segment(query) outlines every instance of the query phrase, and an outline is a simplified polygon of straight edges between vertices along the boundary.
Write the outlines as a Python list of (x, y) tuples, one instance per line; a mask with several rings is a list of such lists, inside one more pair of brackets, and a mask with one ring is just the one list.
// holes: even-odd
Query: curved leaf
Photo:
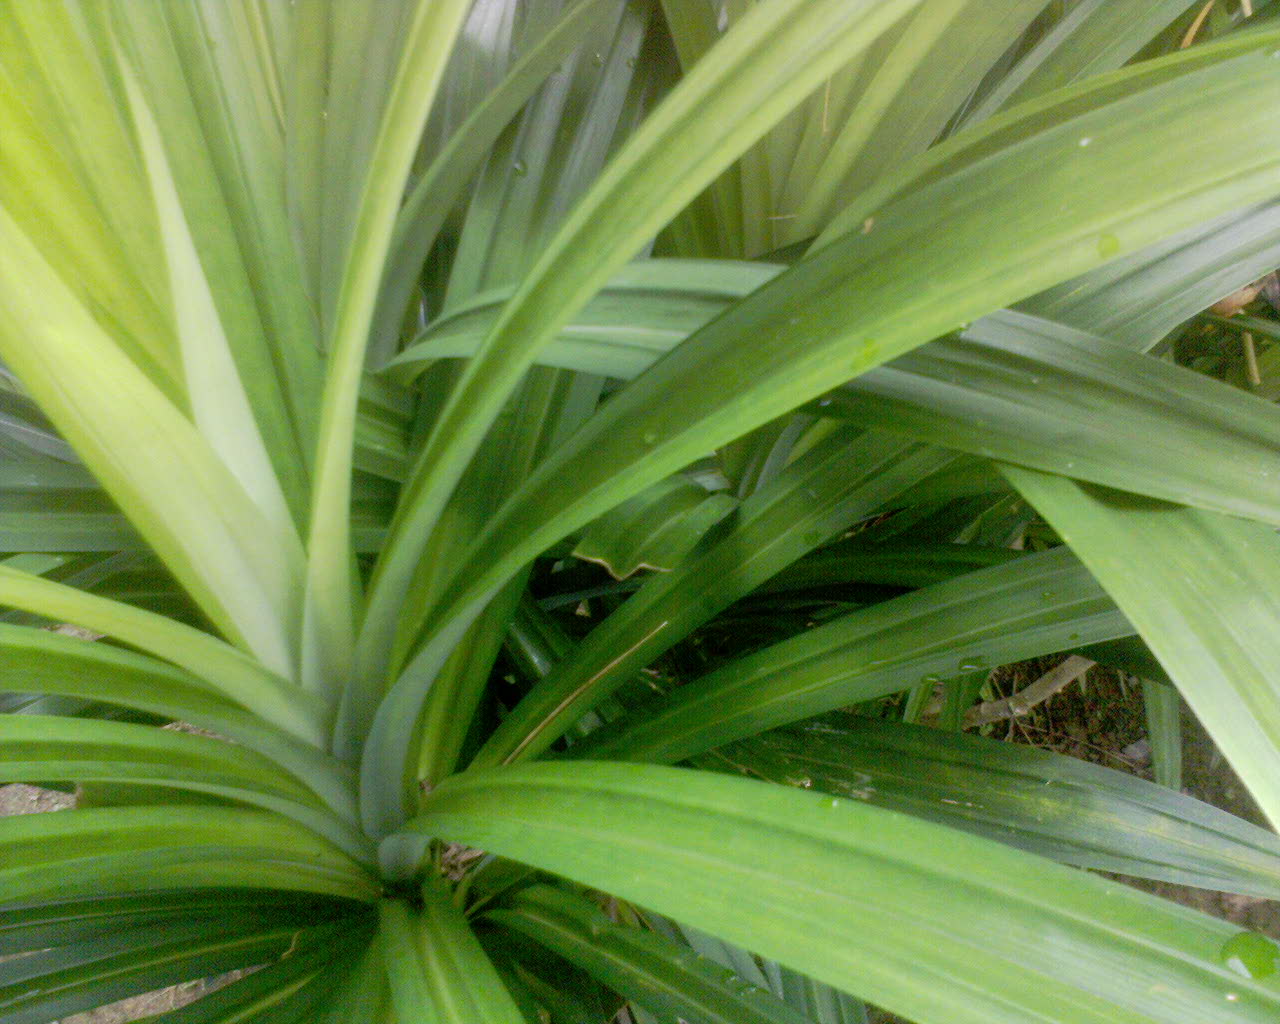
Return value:
[(1280, 984), (1238, 976), (1218, 955), (1236, 927), (1096, 877), (940, 826), (852, 801), (725, 776), (641, 765), (529, 763), (453, 777), (431, 793), (404, 843), (428, 834), (512, 856), (679, 918), (924, 1024), (1023, 1024), (1030, 1019), (1063, 1024), (1219, 1024), (1228, 1010), (1235, 1021), (1264, 1023), (1280, 1012)]
[(573, 756), (604, 759), (678, 761), (721, 744), (840, 707), (975, 670), (1133, 633), (1133, 629), (1085, 568), (1064, 549), (1025, 556), (1008, 564), (966, 574), (852, 613), (733, 662), (650, 703), (647, 708), (594, 733), (573, 748)]
[(1274, 899), (1280, 891), (1280, 840), (1274, 834), (1185, 795), (1134, 776), (1033, 747), (923, 727), (848, 716), (832, 717), (803, 726), (775, 731), (712, 752), (699, 760), (700, 765), (857, 799), (991, 838), (1062, 862), (1089, 868)]

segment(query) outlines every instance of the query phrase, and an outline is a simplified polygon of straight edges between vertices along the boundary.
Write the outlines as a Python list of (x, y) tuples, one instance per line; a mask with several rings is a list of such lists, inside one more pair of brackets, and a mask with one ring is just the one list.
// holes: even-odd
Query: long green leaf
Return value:
[(467, 7), (466, 0), (417, 1), (415, 5), (360, 191), (336, 304), (318, 435), (315, 476), (307, 548), (309, 554), (304, 624), (305, 677), (311, 687), (332, 695), (350, 675), (355, 626), (349, 509), (358, 397), (370, 327), (402, 192), (421, 132)]
[(717, 43), (717, 59), (702, 61), (632, 136), (541, 255), (442, 409), (406, 489), (372, 587), (357, 660), (360, 673), (380, 676), (385, 670), (387, 641), (413, 569), (447, 499), (504, 402), (537, 353), (606, 280), (709, 181), (826, 76), (915, 6), (916, 0), (873, 3), (864, 0), (781, 0), (756, 7)]
[(58, 695), (105, 703), (191, 724), (229, 738), (264, 755), (305, 784), (339, 815), (353, 821), (356, 815), (354, 780), (346, 769), (322, 751), (210, 692), (203, 679), (154, 659), (116, 648), (28, 627), (0, 624), (0, 663), (6, 688), (21, 693)]
[(646, 664), (780, 570), (858, 520), (880, 510), (900, 492), (951, 461), (947, 453), (889, 439), (882, 434), (837, 429), (743, 503), (736, 516), (714, 543), (685, 560), (675, 571), (651, 580), (601, 625), (521, 701), (486, 742), (474, 764), (490, 765), (536, 754), (546, 749), (575, 719)]
[(1054, 525), (1128, 616), (1273, 824), (1280, 822), (1280, 642), (1273, 624), (1280, 611), (1280, 537), (1270, 528), (1212, 513), (1161, 504), (1092, 488), (1058, 477), (1008, 466), (1004, 472), (1032, 504)]
[(0, 565), (0, 602), (60, 622), (68, 622), (114, 637), (189, 670), (205, 687), (259, 713), (265, 720), (319, 747), (323, 742), (323, 710), (314, 698), (243, 653), (204, 632), (168, 618), (9, 567)]
[(283, 676), (294, 675), (291, 608), (302, 551), (267, 520), (205, 440), (115, 346), (68, 291), (6, 211), (0, 209), (0, 290), (5, 315), (0, 324), (0, 352), (72, 445), (188, 591), (224, 633)]
[(772, 732), (716, 750), (699, 760), (700, 765), (853, 798), (985, 836), (1068, 864), (1273, 899), (1280, 890), (1280, 840), (1272, 833), (1201, 802), (1137, 777), (1031, 747), (917, 726), (845, 716)]
[(806, 1019), (765, 990), (752, 985), (726, 969), (648, 931), (616, 924), (590, 902), (549, 886), (538, 886), (523, 890), (510, 907), (487, 911), (486, 918), (520, 933), (560, 954), (617, 992), (665, 1019), (686, 1019), (715, 1024), (808, 1024)]
[(582, 0), (568, 7), (545, 33), (514, 62), (499, 85), (494, 88), (455, 131), (424, 172), (417, 178), (398, 216), (374, 326), (374, 347), (397, 332), (412, 290), (430, 248), (453, 207), (515, 113), (570, 54), (595, 23), (599, 22), (618, 0)]
[(1075, 1024), (1221, 1024), (1222, 1020), (1270, 1022), (1280, 1010), (1280, 984), (1239, 976), (1219, 954), (1238, 928), (1107, 881), (985, 840), (852, 801), (742, 779), (653, 766), (529, 763), (454, 777), (433, 791), (403, 842), (429, 835), (512, 856), (681, 919), (924, 1024), (1024, 1024), (1029, 1020)]
[(372, 850), (364, 836), (331, 812), (313, 793), (262, 756), (225, 741), (133, 724), (27, 714), (0, 716), (0, 782), (56, 782), (142, 784), (185, 790), (275, 811), (323, 835), (357, 860), (372, 863)]
[[(1237, 91), (1241, 75), (1275, 84), (1269, 56), (1255, 53), (1187, 70), (1170, 80), (1139, 75), (1105, 83), (1092, 106), (1077, 114), (1074, 96), (1064, 101), (1045, 128), (1045, 112), (1036, 110), (1035, 132), (1013, 112), (1002, 124), (1018, 139), (981, 162), (969, 164), (878, 212), (871, 232), (848, 234), (774, 280), (713, 322), (610, 401), (606, 409), (548, 459), (477, 537), (469, 563), (459, 567), (453, 608), (438, 620), (442, 636), (501, 580), (566, 532), (707, 450), (970, 318), (1113, 256), (1276, 189), (1275, 153), (1259, 152), (1256, 176), (1244, 171), (1237, 147), (1211, 172), (1212, 156), (1193, 162), (1209, 176), (1192, 183), (1186, 164), (1175, 159), (1162, 186), (1132, 168), (1144, 163), (1147, 141), (1168, 133), (1164, 156), (1200, 136), (1197, 123), (1211, 134), (1223, 128), (1221, 97)], [(948, 246), (937, 245), (938, 217), (948, 220)], [(1138, 215), (1124, 197), (1140, 192), (1147, 199)], [(1117, 99), (1118, 82), (1131, 83), (1131, 90)]]
[(134, 807), (118, 809), (90, 809), (0, 818), (0, 893), (9, 901), (199, 886), (259, 887), (297, 890), (366, 901), (375, 898), (380, 889), (368, 872), (324, 839), (278, 815), (256, 810), (208, 806), (200, 807)]
[[(291, 951), (295, 942), (304, 948), (330, 942), (341, 927), (329, 925), (314, 929), (290, 925), (246, 930), (206, 920), (168, 923), (100, 938), (91, 945), (30, 955), (0, 966), (0, 988), (0, 1006), (10, 1024), (37, 1024), (181, 982), (270, 962)], [(18, 967), (12, 980), (3, 978), (6, 968)]]
[(1134, 631), (1085, 568), (1065, 550), (1026, 556), (1008, 564), (967, 574), (852, 613), (733, 662), (653, 702), (646, 710), (598, 731), (573, 748), (576, 755), (589, 758), (678, 761), (721, 744), (846, 705), (938, 680), (1091, 642), (1129, 635)]
[(421, 910), (412, 909), (402, 901), (384, 900), (380, 906), (381, 934), (385, 967), (390, 984), (392, 1004), (400, 1020), (429, 1020), (443, 1024), (470, 1024), (479, 1020), (496, 1024), (524, 1024), (524, 1019), (462, 913), (454, 906), (443, 880), (426, 884)]
[[(1178, 366), (1141, 356), (1129, 348), (1038, 318), (1002, 310), (973, 322), (958, 338), (940, 339), (864, 373), (822, 401), (825, 409), (861, 423), (982, 456), (992, 456), (1140, 493), (1278, 523), (1280, 480), (1268, 470), (1280, 438), (1280, 415), (1271, 404)], [(743, 292), (769, 279), (769, 266), (693, 261), (654, 261), (627, 268), (541, 356), (553, 364), (630, 379), (714, 316), (718, 305), (708, 290), (716, 279), (739, 282)], [(457, 356), (473, 352), (491, 307), (486, 303), (446, 319), (393, 365), (415, 366), (424, 354)], [(1125, 443), (1132, 436), (1173, 439), (1165, 452), (1139, 451)], [(1187, 458), (1197, 446), (1217, 457)], [(724, 306), (735, 293), (724, 290)]]

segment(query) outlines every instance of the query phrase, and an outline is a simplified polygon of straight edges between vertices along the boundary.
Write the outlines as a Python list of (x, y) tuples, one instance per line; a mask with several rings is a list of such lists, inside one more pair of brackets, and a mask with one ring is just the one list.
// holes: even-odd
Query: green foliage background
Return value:
[[(1276, 1021), (1280, 1008), (1274, 944), (1083, 870), (1092, 868), (1275, 899), (1280, 893), (1280, 839), (1175, 790), (1060, 756), (915, 723), (938, 687), (954, 726), (993, 666), (1078, 649), (1143, 674), (1156, 711), (1177, 691), (1200, 717), (1272, 824), (1280, 821), (1280, 433), (1274, 350), (1264, 348), (1253, 392), (1181, 365), (1170, 340), (1201, 309), (1280, 266), (1280, 34), (1272, 3), (1191, 5), (1179, 0), (1, 0), (0, 12), (0, 687), (0, 780), (79, 788), (76, 811), (0, 819), (0, 1017), (35, 1024), (177, 982), (255, 967), (164, 1022), (731, 1022), (845, 1024), (866, 1020), (866, 1000), (923, 1024)], [(1166, 774), (1177, 751), (1167, 717), (1154, 739)], [(42, 629), (65, 622), (100, 640)]]

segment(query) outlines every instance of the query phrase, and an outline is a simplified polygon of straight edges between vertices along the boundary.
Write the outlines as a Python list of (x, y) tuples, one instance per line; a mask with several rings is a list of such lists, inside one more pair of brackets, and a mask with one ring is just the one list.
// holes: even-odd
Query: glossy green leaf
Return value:
[[(1280, 476), (1273, 468), (1280, 441), (1280, 412), (1274, 405), (1181, 367), (1049, 322), (1005, 311), (979, 320), (959, 337), (932, 342), (849, 383), (834, 395), (831, 411), (843, 413), (857, 423), (986, 457), (993, 457), (1134, 492), (1280, 525)], [(1131, 444), (1134, 437), (1146, 439), (1141, 447)]]
[(1157, 34), (1193, 5), (1186, 0), (1083, 0), (1071, 8), (1014, 66), (969, 115), (969, 120), (978, 120), (1000, 109), (1093, 75), (1120, 67)]
[(927, 682), (1134, 632), (1086, 569), (1065, 550), (1029, 555), (1005, 565), (969, 573), (854, 612), (735, 661), (650, 703), (645, 710), (595, 733), (573, 749), (575, 754), (586, 758), (678, 761), (724, 743), (843, 706), (907, 689), (923, 681)]
[(0, 1006), (13, 1024), (36, 1024), (180, 982), (273, 961), (294, 948), (332, 940), (336, 930), (332, 925), (311, 929), (293, 925), (248, 930), (197, 919), (117, 933), (71, 951), (57, 949), (25, 956), (0, 966)]
[(616, 611), (525, 697), (491, 736), (473, 763), (486, 765), (534, 755), (547, 748), (578, 716), (657, 656), (790, 563), (839, 532), (887, 505), (903, 490), (947, 464), (951, 457), (945, 452), (891, 439), (881, 434), (841, 428), (830, 431), (770, 483), (746, 500), (721, 535), (670, 573), (648, 581), (624, 606)]
[(911, 725), (841, 715), (764, 735), (713, 751), (698, 761), (703, 766), (860, 800), (995, 839), (1062, 862), (1100, 870), (1270, 898), (1280, 891), (1280, 841), (1274, 834), (1192, 798), (1140, 778), (1033, 747)]
[[(1195, 186), (1183, 177), (1187, 167), (1170, 154), (1168, 206), (1155, 199), (1160, 187), (1144, 172), (1140, 182), (1119, 151), (1140, 137), (1144, 145), (1167, 131), (1171, 147), (1208, 140), (1192, 127), (1203, 115), (1209, 133), (1223, 129), (1220, 107), (1208, 99), (1216, 89), (1235, 90), (1245, 69), (1260, 82), (1271, 74), (1269, 56), (1249, 54), (1192, 69), (1153, 84), (1134, 72), (1131, 90), (1120, 99), (1114, 94), (1124, 78), (1104, 83), (1093, 105), (1080, 114), (1064, 101), (1051, 128), (1038, 110), (1035, 133), (1012, 112), (1001, 124), (1022, 137), (984, 161), (969, 164), (880, 211), (871, 232), (847, 234), (756, 292), (709, 325), (610, 401), (608, 408), (550, 458), (476, 539), (470, 563), (459, 569), (453, 615), (473, 614), (474, 602), (559, 536), (705, 451), (891, 357), (1000, 305), (1085, 269), (1221, 211), (1274, 188), (1273, 172), (1260, 170), (1246, 187), (1238, 147), (1211, 173), (1209, 159), (1196, 159), (1195, 167), (1212, 175)], [(1119, 201), (1128, 190), (1139, 190), (1150, 202), (1136, 216)], [(941, 216), (948, 224), (948, 247), (930, 244)], [(1100, 252), (1100, 234), (1121, 238), (1117, 251)], [(946, 293), (926, 286), (942, 273), (949, 282)], [(698, 379), (700, 388), (680, 390), (679, 382)], [(679, 391), (680, 403), (665, 400)]]
[[(355, 628), (351, 555), (350, 491), (358, 397), (370, 327), (402, 192), (418, 140), (467, 7), (465, 0), (416, 0), (383, 110), (379, 110), (376, 141), (371, 146), (368, 168), (358, 175), (359, 191), (334, 311), (316, 449), (315, 478), (307, 543), (306, 603), (304, 616), (305, 678), (318, 691), (332, 694), (351, 673), (351, 655)], [(362, 126), (343, 120), (348, 130)]]
[(230, 742), (140, 725), (26, 714), (0, 717), (0, 782), (55, 782), (141, 784), (171, 787), (271, 810), (311, 828), (365, 863), (372, 861), (370, 845), (360, 832), (338, 818), (301, 783), (285, 774), (265, 757)]
[(485, 918), (523, 934), (577, 964), (606, 985), (663, 1018), (697, 1020), (712, 1024), (805, 1024), (806, 1019), (765, 990), (757, 988), (727, 970), (682, 947), (642, 929), (616, 924), (589, 902), (548, 886), (537, 886), (522, 891), (511, 906), (489, 911)]
[(1178, 792), (1182, 791), (1182, 760), (1181, 701), (1175, 687), (1143, 679), (1142, 688), (1153, 772), (1157, 783)]
[[(1237, 928), (1109, 882), (963, 833), (862, 804), (746, 780), (654, 766), (532, 763), (454, 777), (433, 791), (413, 830), (519, 858), (688, 922), (924, 1024), (1010, 1021), (1217, 1024), (1228, 1007), (1236, 1021), (1269, 1021), (1280, 1007), (1280, 990), (1273, 981), (1242, 978), (1223, 964), (1217, 953)], [(1056, 956), (1043, 956), (1043, 937), (1052, 934)]]
[(7, 212), (0, 211), (0, 280), (3, 284), (5, 319), (0, 324), (0, 354), (39, 399), (42, 407), (186, 588), (225, 633), (281, 674), (292, 676), (290, 596), (300, 564), (301, 551), (266, 520), (210, 446), (172, 404), (120, 352), (72, 296)]
[(323, 710), (316, 700), (260, 663), (206, 633), (161, 616), (5, 566), (0, 566), (0, 602), (62, 622), (68, 622), (117, 638), (187, 669), (205, 687), (259, 713), (264, 719), (297, 736), (320, 745)]
[(821, 80), (914, 6), (916, 0), (871, 3), (864, 0), (782, 0), (754, 8), (717, 46), (718, 60), (700, 63), (643, 123), (576, 208), (526, 277), (442, 409), (408, 485), (375, 578), (360, 639), (362, 671), (377, 671), (376, 651), (383, 646), (412, 571), (448, 497), (506, 399), (539, 350), (615, 271), (698, 191)]
[(375, 899), (378, 889), (371, 876), (342, 852), (309, 831), (270, 812), (209, 806), (185, 808), (175, 806), (80, 810), (0, 818), (0, 890), (9, 902), (102, 893), (125, 893), (142, 889), (189, 888), (196, 886), (252, 886), (296, 890), (363, 900)]
[(706, 489), (686, 478), (673, 477), (650, 488), (598, 519), (583, 532), (572, 552), (575, 557), (600, 564), (615, 578), (624, 579), (643, 569), (668, 572), (696, 548), (705, 535), (737, 507), (737, 500), (724, 493), (708, 494)]
[(428, 167), (415, 181), (398, 216), (375, 322), (373, 346), (397, 330), (430, 247), (451, 210), (513, 116), (582, 41), (583, 37), (616, 6), (616, 0), (581, 0), (565, 10), (556, 21), (512, 65), (500, 82), (455, 130)]
[(468, 1024), (477, 1020), (499, 1024), (524, 1024), (524, 1019), (461, 912), (454, 906), (444, 883), (431, 881), (426, 885), (421, 909), (412, 909), (402, 901), (384, 900), (379, 907), (384, 960), (391, 991), (391, 1001), (400, 1020), (430, 1020), (445, 1024)]
[(316, 748), (208, 691), (206, 682), (184, 671), (139, 654), (30, 627), (0, 624), (0, 658), (5, 686), (19, 693), (60, 695), (98, 701), (192, 724), (229, 738), (264, 755), (304, 783), (341, 817), (355, 818), (354, 780), (346, 769)]
[(1004, 470), (1026, 498), (1050, 521), (1125, 612), (1272, 822), (1280, 821), (1280, 644), (1270, 624), (1280, 608), (1280, 539), (1271, 528), (1218, 515), (1094, 489), (1061, 478), (1010, 467)]
[(61, 900), (4, 907), (0, 912), (0, 955), (72, 945), (123, 930), (172, 921), (212, 918), (300, 927), (354, 914), (365, 907), (360, 903), (268, 890), (194, 890), (123, 896), (103, 896), (81, 900)]

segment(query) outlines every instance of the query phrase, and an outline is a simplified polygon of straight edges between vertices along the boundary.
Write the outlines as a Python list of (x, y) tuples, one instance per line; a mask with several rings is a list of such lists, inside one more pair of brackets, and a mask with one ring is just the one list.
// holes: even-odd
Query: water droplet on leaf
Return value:
[(1256, 932), (1246, 931), (1237, 934), (1223, 944), (1219, 956), (1224, 965), (1244, 977), (1254, 979), (1267, 977), (1275, 973), (1280, 959), (1280, 948), (1275, 942)]
[(516, 160), (513, 164), (513, 171), (516, 176), (522, 177), (527, 174), (527, 165), (521, 160)]

